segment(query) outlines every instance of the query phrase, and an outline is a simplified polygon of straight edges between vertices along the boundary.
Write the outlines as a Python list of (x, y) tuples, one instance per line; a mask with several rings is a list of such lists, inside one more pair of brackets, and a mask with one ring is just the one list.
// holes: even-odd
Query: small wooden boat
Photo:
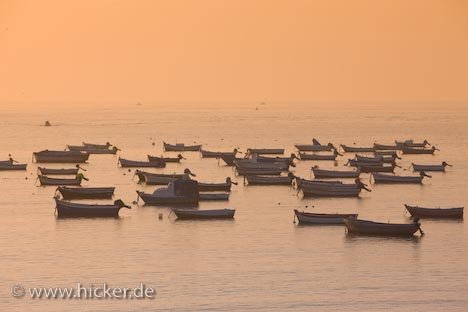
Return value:
[(86, 148), (91, 149), (103, 149), (105, 150), (112, 146), (113, 145), (108, 142), (105, 143), (107, 144), (99, 144), (87, 143), (83, 142), (83, 146)]
[(229, 193), (199, 193), (199, 200), (202, 201), (225, 201), (229, 200)]
[(76, 186), (81, 185), (82, 179), (83, 178), (76, 177), (71, 179), (69, 178), (53, 178), (46, 176), (42, 175), (38, 175), (39, 181), (40, 181), (40, 185), (45, 186), (53, 186), (70, 185), (74, 185)]
[(77, 175), (80, 168), (64, 168), (60, 169), (50, 168), (38, 167), (38, 171), (43, 175)]
[(165, 151), (175, 151), (179, 152), (184, 151), (200, 151), (202, 145), (186, 145), (183, 143), (178, 143), (174, 145), (163, 142), (163, 146)]
[(1, 162), (0, 163), (0, 171), (5, 171), (22, 170), (26, 170), (27, 168), (27, 164), (18, 164), (11, 162), (7, 161), (3, 161)]
[(157, 161), (153, 162), (147, 161), (138, 161), (123, 159), (124, 158), (119, 158), (118, 162), (119, 162), (121, 167), (124, 168), (135, 167), (139, 168), (146, 167), (159, 168), (163, 168), (167, 165), (166, 164), (165, 162)]
[(346, 184), (339, 181), (321, 181), (300, 179), (296, 178), (296, 183), (299, 189), (301, 189), (305, 197), (311, 196), (334, 197), (358, 197), (362, 189), (364, 189), (370, 192), (371, 190), (367, 188), (368, 187), (358, 180), (360, 179), (355, 180), (356, 183), (350, 184)]
[(311, 168), (313, 169), (312, 170), (316, 179), (329, 178), (358, 178), (361, 172), (359, 166), (357, 170), (353, 171), (342, 171), (330, 170), (320, 169), (316, 166), (315, 166)]
[(329, 154), (311, 154), (303, 153), (299, 152), (299, 158), (302, 160), (328, 160), (335, 161), (338, 154), (337, 153)]
[(375, 157), (382, 156), (391, 156), (396, 159), (401, 159), (398, 155), (398, 151), (386, 150), (388, 151), (377, 151), (377, 150), (373, 152)]
[(248, 148), (247, 150), (248, 154), (255, 154), (259, 155), (264, 154), (284, 154), (284, 149), (278, 148)]
[(371, 235), (394, 236), (412, 236), (415, 232), (419, 230), (423, 236), (423, 233), (420, 227), (420, 224), (418, 219), (413, 222), (414, 223), (406, 224), (382, 223), (378, 222), (349, 218), (344, 220), (345, 225), (347, 229), (348, 233)]
[(149, 162), (153, 162), (168, 163), (179, 163), (183, 158), (185, 161), (185, 158), (180, 154), (179, 153), (177, 157), (160, 157), (148, 155), (147, 157)]
[(364, 156), (357, 154), (356, 153), (355, 160), (359, 162), (380, 163), (393, 163), (395, 162), (395, 158), (392, 156), (378, 156), (372, 157)]
[(453, 166), (449, 164), (444, 161), (439, 165), (426, 165), (416, 164), (412, 163), (413, 169), (415, 171), (445, 171), (445, 169), (447, 166), (451, 167)]
[(124, 207), (130, 209), (132, 208), (124, 204), (122, 200), (117, 200), (112, 204), (108, 205), (88, 204), (74, 203), (68, 202), (55, 198), (56, 204), (57, 213), (58, 217), (117, 217), (120, 209)]
[(56, 191), (61, 193), (63, 199), (69, 200), (74, 199), (109, 199), (113, 197), (115, 189), (115, 187), (73, 187), (59, 186)]
[(369, 164), (365, 164), (361, 163), (358, 167), (361, 171), (362, 172), (366, 173), (381, 172), (391, 173), (394, 172), (395, 166), (396, 168), (395, 164)]
[(288, 176), (269, 176), (253, 175), (249, 175), (245, 176), (246, 179), (249, 185), (291, 185), (293, 180), (294, 176), (291, 172)]
[(272, 168), (236, 168), (236, 171), (238, 175), (245, 175), (243, 176), (252, 175), (280, 175), (283, 171), (282, 169)]
[(301, 212), (295, 209), (294, 212), (299, 224), (329, 224), (331, 225), (344, 224), (344, 220), (348, 218), (357, 218), (359, 214), (335, 214), (317, 213)]
[(354, 159), (348, 159), (347, 165), (355, 167), (368, 166), (382, 166), (384, 165), (383, 161), (370, 161), (372, 162), (366, 161), (361, 161)]
[(216, 152), (208, 151), (200, 149), (200, 151), (202, 158), (219, 158), (224, 155), (235, 157), (235, 155), (239, 152), (237, 151), (239, 150), (235, 149), (231, 152)]
[(53, 151), (46, 150), (42, 151), (33, 153), (33, 157), (37, 163), (83, 163), (87, 161), (89, 157), (89, 153), (77, 151)]
[(330, 143), (327, 145), (305, 144), (295, 144), (295, 148), (299, 151), (301, 152), (305, 152), (309, 151), (310, 152), (329, 151), (336, 150), (336, 149), (332, 143)]
[(416, 206), (412, 206), (405, 204), (406, 208), (413, 218), (443, 218), (462, 219), (463, 215), (464, 207), (450, 208), (424, 208)]
[(431, 149), (421, 148), (410, 148), (406, 147), (402, 148), (403, 155), (404, 154), (434, 154), (435, 151), (438, 150), (437, 148), (433, 146)]
[(237, 169), (279, 169), (284, 171), (288, 170), (290, 165), (289, 163), (281, 162), (259, 162), (254, 159), (243, 159), (239, 160), (235, 160), (234, 163)]
[(204, 183), (198, 182), (198, 189), (200, 192), (207, 191), (223, 191), (228, 192), (231, 190), (231, 186), (232, 184), (237, 185), (237, 183), (232, 181), (230, 177), (228, 177), (224, 183)]
[(8, 159), (10, 160), (6, 160), (0, 161), (1, 166), (2, 165), (13, 164), (15, 161), (12, 159)]
[(153, 173), (137, 170), (136, 169), (135, 173), (139, 178), (139, 182), (145, 182), (149, 185), (166, 185), (170, 182), (174, 180), (183, 178), (185, 174), (167, 174)]
[(290, 157), (276, 157), (260, 156), (256, 156), (255, 158), (257, 162), (265, 162), (269, 163), (276, 162), (282, 162), (289, 163), (290, 165), (292, 164), (294, 159), (298, 159), (294, 153), (292, 153)]
[(194, 205), (198, 204), (199, 200), (199, 193), (198, 188), (197, 181), (191, 180), (179, 179), (169, 182), (166, 188), (159, 188), (152, 194), (137, 191), (138, 197), (142, 199), (146, 205)]
[(422, 142), (414, 142), (414, 140), (406, 140), (402, 141), (395, 141), (395, 142), (397, 146), (415, 148), (413, 147), (419, 148), (423, 148), (431, 144), (426, 140), (425, 140)]
[(417, 176), (402, 176), (391, 174), (380, 173), (376, 172), (372, 173), (372, 177), (373, 177), (375, 183), (391, 183), (396, 184), (405, 183), (412, 184), (410, 183), (418, 184), (422, 183), (422, 181), (424, 177), (428, 177), (430, 178), (432, 176), (426, 175), (423, 171)]
[(67, 145), (67, 148), (71, 151), (79, 151), (86, 152), (90, 154), (116, 154), (120, 149), (114, 146), (112, 149), (108, 148), (93, 148), (85, 146)]
[(376, 149), (373, 147), (363, 147), (347, 146), (343, 144), (340, 145), (344, 152), (354, 153), (359, 152), (374, 152)]
[(387, 145), (374, 143), (374, 149), (377, 150), (394, 150), (392, 151), (401, 150), (402, 148), (402, 146), (394, 145)]
[(216, 209), (206, 210), (184, 209), (172, 209), (174, 213), (178, 219), (231, 219), (234, 217), (235, 211), (234, 209)]

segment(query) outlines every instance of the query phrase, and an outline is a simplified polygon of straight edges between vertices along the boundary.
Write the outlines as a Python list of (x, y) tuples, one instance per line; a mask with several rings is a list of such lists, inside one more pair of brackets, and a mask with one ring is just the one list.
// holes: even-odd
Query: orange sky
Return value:
[(57, 0), (0, 0), (0, 105), (13, 102), (28, 103), (72, 103), (76, 102), (99, 103), (170, 102), (235, 102), (239, 101), (374, 103), (409, 102), (421, 103), (445, 101), (462, 103), (468, 100), (468, 1), (460, 0), (369, 0), (267, 1), (243, 0), (230, 1), (210, 0), (159, 1)]

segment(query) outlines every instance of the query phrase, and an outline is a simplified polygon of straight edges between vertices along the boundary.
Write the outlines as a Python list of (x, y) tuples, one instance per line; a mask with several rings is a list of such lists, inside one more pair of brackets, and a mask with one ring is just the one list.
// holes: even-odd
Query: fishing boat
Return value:
[(73, 187), (59, 186), (56, 191), (60, 193), (63, 199), (67, 200), (76, 199), (109, 199), (113, 197), (115, 189), (115, 187)]
[(280, 154), (284, 154), (284, 149), (280, 148), (248, 148), (247, 150), (248, 154), (255, 154), (259, 155), (264, 154), (275, 154), (279, 155)]
[(165, 162), (157, 161), (153, 162), (147, 161), (138, 161), (123, 159), (124, 158), (119, 158), (118, 162), (119, 162), (121, 167), (123, 168), (134, 167), (140, 168), (145, 167), (159, 168), (163, 168), (167, 165), (166, 164)]
[(423, 148), (431, 144), (426, 140), (425, 140), (422, 142), (415, 142), (415, 141), (411, 139), (411, 140), (398, 141), (396, 140), (395, 142), (397, 146), (415, 148), (413, 147), (419, 148)]
[(311, 154), (303, 153), (299, 152), (299, 158), (302, 160), (329, 160), (334, 161), (339, 154), (335, 152), (336, 153), (330, 154)]
[(319, 169), (319, 167), (318, 166), (314, 166), (313, 168), (312, 166), (312, 170), (316, 179), (329, 178), (358, 178), (361, 172), (359, 166), (357, 170), (353, 171), (345, 171), (331, 170)]
[(33, 157), (37, 163), (83, 163), (87, 161), (89, 157), (89, 153), (77, 151), (54, 151), (45, 150), (33, 153)]
[(119, 214), (119, 210), (124, 207), (130, 209), (131, 207), (124, 204), (122, 200), (117, 200), (112, 204), (102, 205), (94, 204), (90, 204), (74, 203), (68, 202), (55, 198), (56, 204), (56, 208), (58, 217), (117, 217)]
[(114, 146), (115, 147), (109, 148), (94, 148), (86, 146), (67, 145), (68, 150), (73, 151), (79, 151), (86, 152), (90, 154), (116, 154), (120, 149)]
[(291, 164), (283, 162), (259, 162), (255, 159), (243, 159), (239, 160), (235, 160), (234, 163), (237, 169), (277, 169), (285, 171), (289, 170), (288, 169)]
[(332, 143), (330, 143), (326, 145), (306, 144), (295, 144), (295, 147), (298, 151), (303, 152), (309, 151), (310, 152), (329, 151), (336, 150), (336, 149)]
[(79, 177), (71, 178), (53, 178), (46, 176), (42, 175), (38, 175), (38, 178), (40, 182), (40, 185), (45, 186), (53, 186), (70, 185), (74, 185), (76, 186), (81, 185), (82, 180), (83, 179)]
[(378, 156), (372, 157), (356, 154), (355, 159), (356, 161), (361, 162), (380, 163), (393, 163), (395, 162), (395, 158), (392, 156)]
[(419, 230), (422, 236), (424, 234), (420, 227), (419, 219), (415, 219), (413, 223), (407, 224), (383, 223), (371, 221), (349, 218), (344, 220), (345, 225), (347, 229), (348, 233), (371, 235), (394, 236), (412, 236), (415, 232)]
[(111, 146), (113, 145), (108, 142), (105, 143), (107, 144), (101, 144), (87, 143), (83, 142), (83, 146), (89, 149), (109, 149), (110, 145)]
[(362, 189), (366, 189), (369, 193), (371, 190), (367, 188), (368, 187), (356, 178), (355, 183), (351, 184), (346, 184), (339, 181), (321, 181), (300, 179), (296, 178), (296, 183), (299, 189), (301, 189), (305, 197), (312, 196), (337, 197), (358, 197)]
[(274, 168), (236, 168), (236, 171), (238, 175), (244, 175), (242, 176), (253, 175), (279, 175), (285, 170)]
[(380, 173), (376, 172), (372, 173), (372, 177), (373, 177), (375, 183), (391, 183), (396, 184), (405, 183), (412, 184), (410, 183), (418, 184), (422, 183), (423, 178), (426, 177), (430, 178), (432, 177), (428, 175), (421, 171), (419, 176), (402, 176), (391, 174)]
[(359, 214), (335, 214), (317, 213), (301, 212), (295, 209), (294, 212), (299, 224), (326, 224), (335, 225), (344, 224), (344, 220), (348, 218), (357, 218)]
[(463, 217), (464, 207), (448, 208), (425, 208), (416, 206), (412, 206), (405, 204), (406, 208), (413, 218), (441, 218), (462, 219)]
[(294, 177), (293, 173), (289, 173), (288, 176), (272, 176), (250, 175), (246, 175), (245, 177), (249, 185), (291, 185)]
[(367, 173), (380, 172), (393, 173), (396, 166), (395, 164), (382, 164), (360, 163), (358, 166), (358, 170), (359, 168), (361, 172)]
[(344, 150), (342, 151), (351, 153), (362, 152), (373, 152), (376, 150), (375, 147), (361, 147), (349, 146), (342, 144), (339, 146)]
[(379, 151), (377, 150), (373, 152), (374, 156), (378, 157), (379, 156), (391, 156), (396, 159), (401, 159), (398, 155), (398, 151), (386, 150), (388, 151)]
[(445, 171), (445, 169), (447, 166), (451, 167), (453, 166), (449, 164), (444, 161), (439, 165), (426, 165), (416, 164), (412, 163), (413, 170), (416, 171)]
[(199, 193), (198, 188), (197, 181), (191, 180), (178, 179), (170, 182), (167, 187), (161, 188), (156, 189), (152, 194), (137, 191), (138, 197), (142, 199), (146, 205), (197, 205), (199, 201)]
[(183, 178), (185, 174), (167, 174), (153, 173), (137, 170), (136, 169), (135, 173), (139, 178), (139, 182), (145, 182), (149, 185), (166, 185), (170, 182), (174, 180)]
[(384, 165), (383, 161), (361, 161), (354, 159), (348, 159), (347, 165), (355, 167), (368, 166), (382, 166)]
[(183, 143), (178, 143), (174, 145), (163, 142), (163, 146), (165, 151), (174, 151), (178, 152), (185, 151), (200, 151), (202, 145), (186, 145)]
[(394, 145), (386, 145), (382, 144), (374, 143), (374, 149), (377, 150), (392, 150), (396, 151), (397, 150), (401, 150), (402, 148), (402, 146)]
[(75, 168), (63, 168), (59, 169), (51, 168), (37, 167), (38, 171), (43, 175), (77, 175), (80, 168), (79, 167)]
[(1, 162), (0, 163), (0, 171), (5, 171), (22, 170), (26, 170), (27, 168), (27, 164), (18, 164), (12, 162), (14, 161), (3, 161)]
[(256, 155), (255, 158), (257, 161), (258, 162), (265, 162), (269, 163), (276, 162), (285, 162), (290, 164), (291, 165), (292, 164), (294, 159), (299, 159), (293, 152), (290, 157), (276, 157), (260, 156)]
[(402, 153), (405, 154), (434, 154), (435, 150), (440, 151), (435, 147), (433, 145), (433, 147), (429, 149), (423, 148), (414, 148), (406, 147), (402, 148)]
[(225, 201), (229, 200), (229, 193), (199, 193), (199, 200), (202, 201)]
[(185, 209), (172, 209), (172, 210), (178, 219), (231, 219), (234, 217), (235, 211), (234, 209), (215, 209), (207, 210)]
[(6, 165), (7, 164), (13, 164), (15, 161), (12, 159), (8, 159), (10, 160), (6, 160), (0, 161), (0, 164)]
[(200, 192), (209, 191), (223, 191), (228, 192), (231, 190), (231, 186), (232, 184), (237, 185), (237, 182), (233, 182), (230, 177), (227, 177), (225, 182), (223, 183), (206, 183), (198, 182), (198, 189)]
[(224, 155), (235, 157), (235, 155), (239, 152), (237, 151), (239, 150), (235, 149), (231, 152), (216, 152), (208, 151), (201, 149), (200, 150), (200, 151), (202, 158), (219, 158)]
[(153, 162), (174, 163), (179, 163), (182, 159), (186, 160), (185, 159), (181, 154), (178, 154), (177, 157), (160, 157), (148, 155), (147, 157), (149, 162)]

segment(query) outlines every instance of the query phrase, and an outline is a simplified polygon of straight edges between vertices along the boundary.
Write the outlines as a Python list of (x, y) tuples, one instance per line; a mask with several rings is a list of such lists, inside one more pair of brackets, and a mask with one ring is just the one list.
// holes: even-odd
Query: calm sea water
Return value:
[[(2, 140), (1, 157), (6, 158), (9, 153), (22, 162), (28, 162), (28, 172), (0, 172), (1, 207), (0, 212), (0, 310), (19, 311), (289, 311), (466, 311), (468, 304), (467, 225), (462, 221), (423, 221), (424, 238), (401, 239), (349, 236), (341, 226), (298, 226), (293, 223), (293, 208), (321, 212), (356, 212), (364, 219), (397, 222), (410, 222), (402, 204), (408, 203), (431, 206), (458, 206), (468, 203), (467, 183), (468, 169), (468, 111), (461, 109), (409, 110), (405, 108), (363, 109), (298, 106), (294, 108), (236, 105), (227, 108), (168, 106), (159, 107), (130, 105), (116, 108), (85, 108), (37, 109), (33, 112), (16, 111), (14, 107), (2, 110), (0, 117)], [(310, 142), (313, 136), (325, 143), (369, 145), (374, 142), (391, 143), (395, 139), (427, 139), (442, 151), (433, 156), (405, 156), (401, 163), (407, 169), (412, 162), (438, 163), (444, 160), (455, 166), (444, 173), (436, 173), (422, 185), (375, 185), (359, 199), (302, 199), (293, 188), (282, 186), (244, 186), (240, 177), (228, 203), (201, 203), (200, 208), (231, 207), (237, 210), (234, 221), (177, 222), (169, 209), (133, 205), (131, 210), (121, 209), (120, 219), (77, 219), (57, 220), (54, 214), (53, 187), (36, 187), (36, 165), (31, 163), (32, 152), (44, 149), (64, 149), (66, 144), (109, 141), (122, 149), (121, 157), (144, 160), (147, 154), (162, 154), (162, 140), (169, 142), (203, 143), (206, 150), (230, 150), (234, 147), (284, 147), (292, 153), (294, 143)], [(12, 298), (9, 287), (18, 283), (26, 287), (73, 287), (78, 281), (85, 285), (107, 283), (115, 286), (136, 287), (142, 282), (157, 289), (155, 300), (37, 300)], [(128, 170), (117, 168), (117, 155), (92, 155), (87, 165), (88, 186), (116, 186), (116, 197), (130, 203), (136, 199), (135, 189), (151, 191), (155, 188), (136, 184)], [(198, 153), (185, 153), (187, 160), (180, 164), (171, 164), (154, 172), (179, 172), (187, 167), (196, 173), (198, 181), (221, 182), (228, 176), (234, 177), (234, 172), (214, 159), (201, 159)], [(296, 174), (308, 178), (313, 162), (301, 162), (294, 170)], [(321, 162), (319, 166), (333, 168), (333, 162)], [(347, 154), (337, 162), (341, 166), (351, 154)], [(54, 127), (40, 126), (49, 119)]]

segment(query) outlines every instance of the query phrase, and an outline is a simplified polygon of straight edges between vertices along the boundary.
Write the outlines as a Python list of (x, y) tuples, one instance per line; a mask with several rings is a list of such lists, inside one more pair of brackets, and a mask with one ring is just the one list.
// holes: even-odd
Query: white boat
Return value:
[(186, 209), (172, 209), (172, 210), (178, 219), (231, 219), (234, 217), (235, 211), (234, 209), (212, 209), (208, 210)]
[(344, 220), (348, 218), (357, 218), (359, 214), (335, 214), (317, 213), (301, 212), (295, 209), (294, 212), (299, 224), (328, 224), (333, 225), (344, 224)]
[(432, 177), (427, 175), (422, 171), (421, 170), (420, 175), (416, 176), (401, 176), (392, 174), (380, 173), (377, 172), (371, 174), (373, 178), (375, 183), (392, 183), (396, 184), (401, 183), (406, 183), (410, 184), (412, 183), (416, 184), (421, 183), (424, 177), (430, 177), (428, 178)]
[(445, 169), (447, 166), (452, 167), (452, 165), (450, 165), (444, 161), (439, 165), (428, 165), (416, 164), (412, 163), (413, 169), (415, 171), (445, 171)]

